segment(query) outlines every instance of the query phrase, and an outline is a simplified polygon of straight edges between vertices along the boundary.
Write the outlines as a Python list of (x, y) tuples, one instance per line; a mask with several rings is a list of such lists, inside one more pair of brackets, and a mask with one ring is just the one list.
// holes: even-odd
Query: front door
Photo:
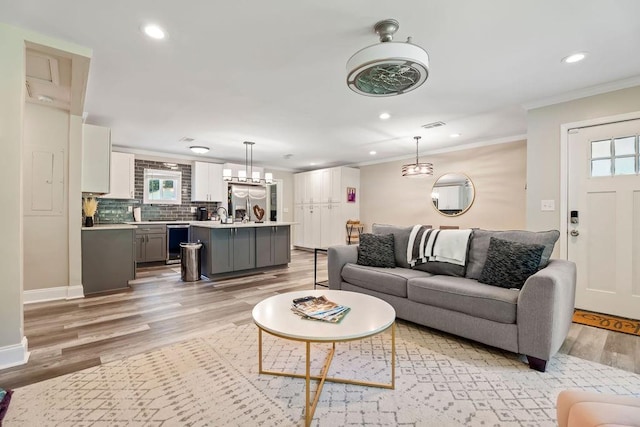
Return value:
[(640, 315), (640, 203), (639, 146), (640, 120), (628, 121), (569, 130), (568, 141), (569, 164), (568, 195), (569, 220), (568, 259), (577, 263), (576, 308), (638, 319)]

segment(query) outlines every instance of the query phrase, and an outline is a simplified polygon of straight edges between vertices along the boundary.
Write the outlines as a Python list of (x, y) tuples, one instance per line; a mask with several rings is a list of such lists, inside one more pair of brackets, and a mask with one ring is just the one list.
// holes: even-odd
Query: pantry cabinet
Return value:
[[(294, 175), (294, 221), (295, 221), (293, 241), (295, 246), (307, 248), (325, 248), (332, 245), (345, 244), (346, 240), (346, 221), (350, 219), (359, 219), (359, 169), (344, 167), (336, 167), (301, 173)], [(354, 195), (354, 199), (347, 199), (348, 191)]]

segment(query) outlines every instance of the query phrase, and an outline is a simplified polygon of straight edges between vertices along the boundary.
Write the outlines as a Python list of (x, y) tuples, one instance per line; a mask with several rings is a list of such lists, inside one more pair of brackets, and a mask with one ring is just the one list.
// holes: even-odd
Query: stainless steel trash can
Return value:
[(184, 281), (191, 282), (200, 280), (201, 272), (201, 253), (202, 243), (180, 243), (181, 261), (181, 280)]

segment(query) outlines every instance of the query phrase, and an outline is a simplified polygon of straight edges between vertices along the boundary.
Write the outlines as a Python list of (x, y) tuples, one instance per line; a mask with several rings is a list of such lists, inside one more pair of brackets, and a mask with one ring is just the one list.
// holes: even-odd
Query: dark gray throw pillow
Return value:
[(357, 264), (365, 266), (393, 268), (396, 266), (394, 251), (394, 234), (379, 234), (361, 233), (359, 240), (359, 246)]
[(487, 259), (480, 275), (479, 282), (495, 286), (506, 288), (514, 288), (521, 289), (528, 277), (535, 273), (538, 269), (541, 256), (546, 246), (539, 244), (527, 244), (491, 237), (487, 255)]

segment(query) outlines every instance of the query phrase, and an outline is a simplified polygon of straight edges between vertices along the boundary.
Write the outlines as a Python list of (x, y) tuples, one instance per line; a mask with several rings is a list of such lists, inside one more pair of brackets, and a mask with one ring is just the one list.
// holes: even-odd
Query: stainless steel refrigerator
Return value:
[(245, 217), (250, 221), (258, 221), (257, 214), (263, 213), (262, 221), (269, 220), (269, 212), (267, 212), (267, 194), (266, 187), (262, 185), (254, 185), (232, 184), (230, 187), (230, 193), (231, 197), (230, 206), (235, 221), (242, 221)]

